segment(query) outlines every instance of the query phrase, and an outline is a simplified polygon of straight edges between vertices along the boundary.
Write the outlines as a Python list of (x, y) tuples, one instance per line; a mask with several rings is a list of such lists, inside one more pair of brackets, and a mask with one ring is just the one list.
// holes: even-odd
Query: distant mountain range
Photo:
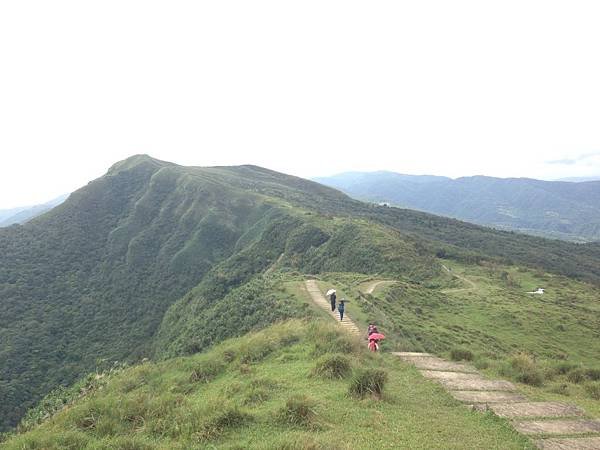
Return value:
[(4, 227), (16, 224), (22, 224), (46, 212), (65, 201), (68, 196), (65, 194), (50, 201), (42, 204), (31, 206), (26, 206), (2, 210), (0, 210), (0, 227)]
[(415, 176), (383, 171), (375, 172), (350, 172), (328, 177), (314, 178), (317, 182), (336, 188), (358, 199), (375, 202), (386, 202), (392, 205), (442, 215), (496, 228), (515, 231), (552, 238), (581, 242), (600, 241), (600, 181), (573, 182), (555, 181), (546, 181), (524, 178), (499, 178), (476, 176), (454, 179), (437, 176)]
[(555, 181), (574, 182), (579, 182), (596, 181), (600, 181), (600, 174), (599, 176), (585, 177), (571, 177), (563, 178), (555, 180)]

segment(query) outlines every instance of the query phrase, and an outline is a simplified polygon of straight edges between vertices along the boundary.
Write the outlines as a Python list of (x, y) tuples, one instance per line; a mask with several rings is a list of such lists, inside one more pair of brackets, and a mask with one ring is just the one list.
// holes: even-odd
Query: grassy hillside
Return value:
[(329, 323), (317, 322), (310, 323), (292, 321), (276, 325), (257, 333), (221, 343), (207, 353), (155, 363), (149, 362), (94, 380), (80, 397), (38, 426), (33, 413), (23, 425), (23, 433), (0, 445), (4, 449), (100, 449), (119, 448), (142, 449), (193, 449), (208, 448), (249, 449), (355, 449), (363, 448), (514, 449), (532, 448), (526, 439), (516, 434), (503, 419), (469, 410), (454, 400), (439, 386), (422, 378), (417, 371), (390, 355), (371, 355), (364, 347)]
[[(74, 193), (64, 204), (25, 225), (0, 229), (0, 305), (4, 312), (0, 320), (0, 431), (14, 424), (28, 407), (57, 385), (67, 385), (96, 366), (98, 360), (137, 360), (153, 354), (154, 348), (175, 347), (184, 354), (187, 346), (203, 348), (207, 342), (178, 346), (196, 326), (200, 330), (217, 315), (223, 315), (234, 302), (226, 295), (276, 265), (292, 270), (319, 271), (331, 264), (347, 270), (388, 272), (397, 276), (424, 276), (435, 270), (430, 257), (418, 253), (415, 240), (382, 228), (370, 238), (369, 225), (359, 220), (318, 217), (302, 207), (314, 199), (332, 203), (344, 198), (343, 194), (310, 182), (249, 167), (233, 168), (186, 168), (140, 156), (116, 164), (106, 175)], [(270, 314), (254, 314), (244, 327), (230, 325), (221, 329), (228, 337), (275, 319), (297, 316), (299, 312), (276, 301), (268, 303), (259, 296), (254, 304)], [(190, 315), (184, 304), (203, 314)], [(182, 299), (170, 314), (164, 315), (178, 299)], [(153, 340), (164, 318), (157, 344)], [(192, 321), (180, 327), (182, 320)], [(178, 326), (169, 330), (171, 322)]]
[(600, 241), (600, 182), (572, 183), (521, 178), (517, 179), (504, 179), (479, 176), (454, 179), (428, 176), (413, 176), (387, 172), (359, 173), (343, 174), (317, 179), (320, 183), (340, 189), (358, 199), (380, 202), (388, 202), (401, 207), (415, 209), (494, 227), (549, 237), (577, 241)]
[[(490, 264), (466, 265), (445, 262), (450, 271), (425, 283), (394, 281), (380, 284), (372, 294), (363, 293), (374, 281), (373, 276), (344, 273), (331, 273), (321, 275), (321, 289), (337, 286), (340, 294), (351, 300), (349, 313), (362, 324), (372, 321), (378, 324), (388, 338), (385, 343), (387, 349), (430, 352), (450, 358), (467, 356), (478, 368), (487, 370), (491, 376), (511, 379), (521, 385), (531, 398), (574, 402), (596, 418), (600, 415), (600, 288), (564, 277), (522, 267)], [(539, 287), (545, 287), (546, 293), (542, 295), (528, 294)]]
[(396, 208), (381, 208), (356, 201), (339, 192), (316, 183), (253, 166), (200, 168), (184, 167), (139, 155), (114, 165), (107, 174), (71, 195), (65, 203), (24, 225), (0, 229), (0, 337), (0, 431), (15, 425), (26, 409), (58, 385), (68, 385), (103, 361), (138, 361), (145, 357), (163, 358), (189, 354), (208, 347), (216, 340), (268, 325), (274, 320), (306, 316), (307, 310), (288, 302), (282, 291), (291, 278), (330, 272), (343, 272), (398, 279), (409, 285), (427, 286), (440, 282), (441, 262), (469, 265), (493, 262), (542, 268), (546, 271), (600, 283), (600, 245), (583, 246), (496, 231), (454, 220)]

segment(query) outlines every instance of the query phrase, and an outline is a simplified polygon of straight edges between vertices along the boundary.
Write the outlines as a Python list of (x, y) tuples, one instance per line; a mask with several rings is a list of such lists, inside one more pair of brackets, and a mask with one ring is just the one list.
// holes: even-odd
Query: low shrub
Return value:
[(278, 411), (277, 416), (278, 422), (283, 424), (308, 428), (313, 428), (317, 427), (316, 419), (317, 417), (315, 410), (316, 402), (305, 395), (297, 395), (289, 398), (284, 406)]
[(569, 385), (566, 383), (562, 383), (554, 385), (550, 388), (550, 392), (561, 395), (568, 396), (570, 395)]
[(313, 370), (313, 374), (332, 379), (343, 379), (350, 375), (352, 368), (350, 359), (345, 356), (337, 354), (333, 354), (331, 355), (325, 355), (318, 360), (314, 369)]
[(588, 382), (590, 383), (586, 383), (585, 388), (586, 391), (591, 398), (596, 400), (600, 400), (600, 382)]
[(553, 368), (555, 372), (556, 373), (560, 375), (565, 375), (575, 368), (576, 367), (574, 364), (566, 362), (561, 362), (553, 367)]
[(482, 358), (480, 359), (475, 360), (474, 364), (476, 368), (480, 370), (489, 368), (490, 366), (490, 361), (484, 358)]
[(544, 380), (544, 376), (542, 372), (536, 364), (533, 358), (529, 354), (521, 353), (512, 357), (509, 362), (501, 367), (501, 371), (502, 375), (510, 377), (519, 382), (534, 386), (541, 386)]
[(593, 381), (600, 381), (600, 369), (588, 369), (587, 368), (586, 373), (587, 378)]
[(453, 361), (472, 361), (474, 356), (472, 352), (466, 349), (460, 348), (455, 348), (450, 351), (450, 356)]
[(349, 388), (349, 395), (363, 398), (362, 397), (369, 395), (380, 397), (382, 394), (384, 386), (387, 380), (387, 374), (384, 370), (378, 369), (363, 369), (356, 374), (351, 381)]
[(572, 383), (577, 384), (582, 383), (586, 378), (586, 371), (582, 368), (578, 367), (568, 372), (567, 377), (568, 381)]

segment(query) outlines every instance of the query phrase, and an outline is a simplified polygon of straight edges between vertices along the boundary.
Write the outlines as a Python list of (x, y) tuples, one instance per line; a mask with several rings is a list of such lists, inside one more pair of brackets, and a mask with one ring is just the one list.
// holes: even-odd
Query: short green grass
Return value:
[[(155, 363), (149, 362), (112, 375), (104, 387), (75, 402), (29, 432), (14, 436), (1, 446), (5, 449), (196, 449), (204, 448), (243, 449), (364, 449), (368, 448), (487, 449), (532, 449), (528, 440), (514, 432), (506, 421), (492, 415), (471, 411), (452, 399), (440, 386), (421, 377), (417, 370), (390, 355), (368, 353), (361, 344), (338, 329), (332, 321), (314, 321), (309, 324), (298, 321), (288, 321), (249, 335), (224, 342), (206, 353)], [(365, 395), (363, 399), (350, 394), (349, 389), (359, 370), (384, 371), (386, 380), (382, 395)], [(351, 362), (352, 372), (339, 378), (323, 376), (314, 370), (319, 358), (341, 353)]]

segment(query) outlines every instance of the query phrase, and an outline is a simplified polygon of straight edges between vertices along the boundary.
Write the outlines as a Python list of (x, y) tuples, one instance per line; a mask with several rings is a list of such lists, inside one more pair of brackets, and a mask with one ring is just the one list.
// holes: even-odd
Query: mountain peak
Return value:
[(144, 166), (158, 168), (169, 166), (173, 166), (176, 164), (156, 159), (146, 154), (136, 154), (116, 163), (109, 169), (108, 173), (117, 173), (124, 170), (129, 170), (140, 166)]

